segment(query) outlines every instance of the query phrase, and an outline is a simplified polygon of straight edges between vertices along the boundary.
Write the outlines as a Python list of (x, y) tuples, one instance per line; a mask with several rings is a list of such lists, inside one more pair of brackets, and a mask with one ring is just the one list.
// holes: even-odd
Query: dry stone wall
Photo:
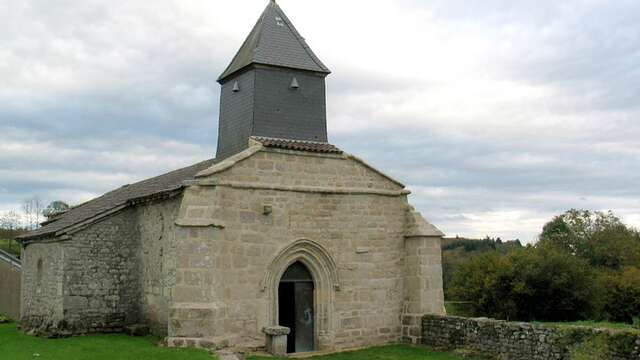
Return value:
[(475, 319), (447, 316), (426, 315), (423, 319), (423, 344), (434, 347), (452, 349), (465, 349), (502, 359), (561, 360), (577, 358), (571, 355), (584, 351), (595, 357), (588, 357), (606, 360), (640, 360), (640, 333), (629, 331), (594, 329), (586, 327), (558, 327), (537, 325), (526, 323), (515, 323), (490, 319)]

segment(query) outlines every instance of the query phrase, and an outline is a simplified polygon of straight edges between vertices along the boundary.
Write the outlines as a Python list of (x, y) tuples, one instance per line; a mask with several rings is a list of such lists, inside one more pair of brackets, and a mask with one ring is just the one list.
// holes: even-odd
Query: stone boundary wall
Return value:
[(21, 268), (20, 261), (5, 253), (0, 250), (0, 314), (6, 315), (13, 319), (20, 319), (21, 274), (22, 272)]
[(448, 316), (426, 315), (423, 319), (423, 343), (431, 347), (451, 349), (463, 349), (502, 359), (523, 359), (542, 360), (553, 359), (557, 360), (572, 359), (572, 351), (583, 351), (593, 354), (590, 358), (618, 360), (640, 360), (640, 332), (619, 330), (597, 329), (586, 327), (561, 327), (509, 322), (482, 318), (476, 319)]

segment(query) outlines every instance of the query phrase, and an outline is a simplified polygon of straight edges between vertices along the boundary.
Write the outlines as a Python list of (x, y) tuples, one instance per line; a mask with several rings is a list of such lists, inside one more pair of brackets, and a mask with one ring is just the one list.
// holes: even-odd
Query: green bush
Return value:
[(608, 358), (609, 352), (607, 344), (605, 340), (601, 337), (592, 337), (588, 339), (575, 345), (570, 349), (569, 356), (569, 360), (600, 360)]
[(535, 320), (558, 321), (572, 321), (590, 318), (594, 312), (592, 299), (596, 289), (593, 271), (584, 260), (569, 255), (552, 247), (533, 247), (511, 252), (504, 256), (496, 253), (490, 253), (477, 257), (462, 265), (454, 277), (451, 292), (457, 299), (472, 302), (474, 316), (487, 316), (500, 319), (530, 321)]
[(0, 250), (2, 250), (14, 256), (19, 258), (21, 254), (21, 246), (17, 241), (13, 240), (7, 240), (0, 238)]
[(599, 278), (600, 288), (603, 289), (601, 318), (614, 322), (624, 322), (630, 324), (634, 323), (634, 318), (640, 317), (640, 268), (629, 267), (617, 272), (602, 272)]
[(9, 323), (13, 321), (8, 317), (4, 315), (0, 314), (0, 324), (7, 323)]
[[(544, 226), (539, 242), (535, 245), (500, 253), (497, 249), (458, 263), (458, 269), (452, 275), (448, 298), (472, 303), (472, 316), (485, 316), (508, 320), (535, 321), (557, 321), (596, 320), (632, 324), (635, 317), (640, 317), (640, 232), (623, 224), (612, 212), (594, 212), (582, 210), (571, 210), (556, 217)], [(453, 243), (447, 246), (459, 245)]]

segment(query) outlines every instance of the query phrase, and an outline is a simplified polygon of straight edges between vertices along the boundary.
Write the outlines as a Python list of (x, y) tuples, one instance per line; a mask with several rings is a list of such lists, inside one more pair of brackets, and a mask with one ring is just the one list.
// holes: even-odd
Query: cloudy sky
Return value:
[[(569, 208), (611, 209), (629, 223), (640, 227), (640, 3), (636, 0), (531, 1), (407, 0), (278, 0), (281, 6), (333, 74), (328, 78), (328, 117), (331, 142), (365, 159), (408, 185), (413, 192), (411, 200), (430, 220), (450, 235), (482, 237), (487, 235), (534, 241), (545, 221)], [(266, 5), (267, 0), (161, 0), (151, 1), (61, 0), (0, 1), (0, 211), (19, 208), (23, 199), (36, 195), (47, 201), (58, 199), (77, 204), (116, 187), (215, 156), (219, 87), (215, 80), (224, 69)]]

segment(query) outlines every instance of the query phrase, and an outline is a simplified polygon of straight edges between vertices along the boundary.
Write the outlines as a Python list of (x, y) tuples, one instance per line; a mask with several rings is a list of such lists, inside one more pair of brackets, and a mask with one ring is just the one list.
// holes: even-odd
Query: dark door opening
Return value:
[(314, 339), (314, 286), (313, 279), (308, 269), (301, 262), (296, 262), (290, 266), (284, 274), (279, 284), (278, 294), (279, 298), (279, 325), (289, 327), (291, 331), (287, 338), (287, 353), (306, 352), (315, 350)]

